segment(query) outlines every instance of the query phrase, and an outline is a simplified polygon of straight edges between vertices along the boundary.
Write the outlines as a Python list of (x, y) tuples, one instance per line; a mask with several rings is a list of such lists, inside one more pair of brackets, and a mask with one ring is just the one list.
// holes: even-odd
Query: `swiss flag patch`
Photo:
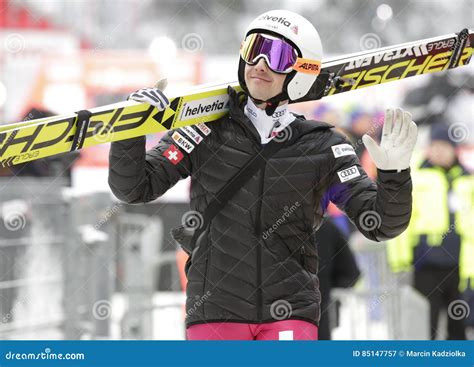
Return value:
[(182, 159), (183, 158), (183, 154), (176, 146), (172, 144), (163, 154), (169, 161), (175, 165), (179, 163)]

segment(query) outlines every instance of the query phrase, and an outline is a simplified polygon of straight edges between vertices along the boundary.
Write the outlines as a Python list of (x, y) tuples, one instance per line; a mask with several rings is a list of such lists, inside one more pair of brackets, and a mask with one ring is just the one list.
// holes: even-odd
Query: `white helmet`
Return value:
[[(318, 76), (323, 55), (322, 44), (318, 33), (314, 26), (306, 19), (298, 14), (285, 10), (273, 10), (262, 14), (252, 21), (246, 31), (245, 38), (251, 34), (256, 33), (268, 34), (283, 39), (291, 45), (297, 50), (300, 64), (291, 71), (286, 78), (283, 88), (283, 92), (278, 96), (272, 97), (271, 102), (275, 103), (286, 99), (295, 100), (302, 98), (308, 93)], [(239, 81), (241, 86), (248, 95), (249, 93), (245, 83), (244, 74), (245, 62), (241, 56), (239, 66)], [(318, 69), (315, 73), (316, 66)]]

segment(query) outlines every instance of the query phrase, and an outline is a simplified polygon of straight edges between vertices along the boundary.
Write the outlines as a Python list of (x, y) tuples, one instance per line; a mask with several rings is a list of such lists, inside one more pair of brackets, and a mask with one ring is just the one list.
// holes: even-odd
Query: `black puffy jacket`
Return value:
[[(326, 123), (305, 120), (300, 116), (290, 124), (284, 147), (277, 152), (254, 177), (247, 182), (212, 221), (208, 231), (201, 239), (188, 261), (187, 277), (186, 325), (213, 322), (231, 322), (260, 323), (286, 319), (305, 320), (317, 325), (320, 315), (320, 297), (317, 273), (318, 261), (314, 235), (330, 200), (343, 210), (367, 238), (378, 241), (396, 237), (408, 226), (411, 212), (411, 180), (409, 170), (398, 172), (378, 171), (377, 185), (368, 178), (347, 140)], [(109, 184), (116, 197), (128, 203), (141, 203), (151, 201), (162, 195), (179, 180), (191, 176), (191, 209), (203, 213), (208, 203), (219, 190), (248, 160), (262, 149), (259, 134), (243, 112), (244, 101), (230, 88), (230, 112), (228, 116), (208, 124), (212, 132), (206, 136), (194, 128), (204, 139), (188, 153), (177, 145), (172, 137), (173, 131), (167, 133), (156, 147), (145, 152), (145, 137), (112, 143), (110, 154)]]

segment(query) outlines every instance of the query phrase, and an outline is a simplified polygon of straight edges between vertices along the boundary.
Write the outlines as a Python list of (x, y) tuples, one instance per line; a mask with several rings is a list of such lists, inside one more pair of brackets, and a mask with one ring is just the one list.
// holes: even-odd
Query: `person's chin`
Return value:
[(265, 101), (265, 100), (269, 99), (268, 95), (269, 94), (264, 92), (266, 91), (262, 91), (258, 88), (249, 88), (250, 93), (252, 97), (256, 99)]
[(268, 99), (265, 95), (257, 94), (251, 94), (253, 98), (258, 100), (265, 101)]

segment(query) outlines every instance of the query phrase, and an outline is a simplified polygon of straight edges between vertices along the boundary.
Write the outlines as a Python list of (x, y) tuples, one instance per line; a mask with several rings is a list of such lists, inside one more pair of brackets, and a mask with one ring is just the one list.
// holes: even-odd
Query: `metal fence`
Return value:
[[(429, 339), (429, 303), (424, 297), (411, 287), (411, 273), (396, 274), (391, 272), (387, 261), (386, 244), (372, 242), (358, 239), (355, 252), (358, 264), (361, 269), (362, 277), (354, 289), (334, 289), (331, 295), (334, 301), (339, 301), (341, 308), (338, 314), (339, 326), (332, 331), (334, 339), (369, 340), (420, 339)], [(334, 315), (331, 319), (335, 319)]]
[(0, 181), (0, 339), (87, 339), (110, 338), (133, 339), (171, 338), (179, 339), (184, 337), (183, 312), (184, 296), (178, 285), (175, 248), (169, 244), (168, 234), (163, 231), (165, 221), (177, 221), (173, 217), (181, 215), (180, 210), (158, 210), (151, 206), (145, 209), (161, 213), (161, 216), (150, 213), (129, 213), (136, 208), (114, 201), (109, 193), (77, 195), (60, 180), (34, 179), (11, 177)]
[(63, 279), (62, 262), (65, 253), (64, 248), (68, 233), (67, 212), (66, 204), (61, 195), (61, 181), (30, 180), (13, 177), (2, 181), (0, 185), (1, 218), (0, 223), (0, 314), (2, 318), (0, 325), (0, 335), (4, 338), (61, 338), (63, 334), (62, 327), (65, 317), (62, 305), (63, 297)]

